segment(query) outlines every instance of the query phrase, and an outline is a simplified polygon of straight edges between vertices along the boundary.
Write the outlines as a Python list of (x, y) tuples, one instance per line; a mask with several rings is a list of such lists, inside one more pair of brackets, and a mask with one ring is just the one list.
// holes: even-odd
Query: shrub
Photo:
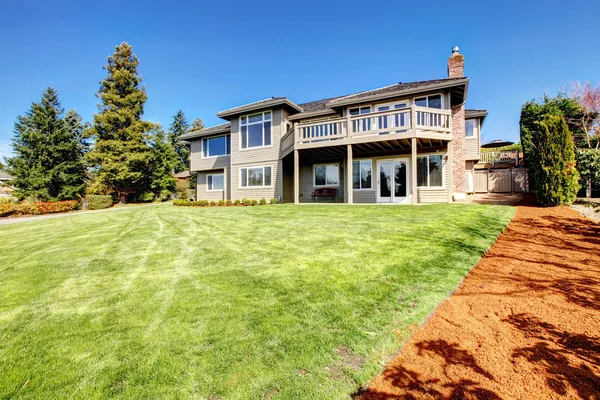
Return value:
[(196, 202), (198, 206), (205, 207), (207, 207), (209, 204), (208, 200), (201, 200), (197, 202)]
[(174, 206), (191, 206), (193, 202), (190, 201), (186, 199), (187, 200), (174, 200), (173, 203)]
[(239, 206), (241, 204), (240, 200), (235, 200), (234, 204), (237, 206)]
[(113, 203), (113, 199), (111, 195), (87, 195), (84, 201), (88, 210), (93, 210), (104, 209), (112, 207)]
[(575, 199), (579, 188), (579, 174), (576, 168), (574, 146), (570, 131), (563, 117), (546, 114), (541, 121), (535, 123), (535, 128), (532, 135), (533, 152), (536, 162), (533, 167), (536, 189), (536, 197), (541, 205), (549, 206), (572, 203)]
[(232, 201), (231, 200), (227, 200), (226, 202), (226, 206), (231, 206), (232, 205)]
[(219, 206), (224, 206), (225, 204), (224, 200), (219, 200), (218, 203)]
[(210, 204), (210, 206), (215, 206), (216, 205), (215, 201), (211, 201)]
[(584, 189), (591, 189), (592, 186), (600, 185), (600, 149), (576, 149), (576, 167), (581, 177), (581, 183)]
[(270, 200), (270, 204), (277, 204), (277, 198), (271, 198)]
[(151, 202), (153, 201), (155, 197), (154, 193), (150, 192), (144, 192), (139, 196), (139, 200), (142, 202)]
[(252, 200), (251, 201), (251, 206), (254, 206), (258, 205), (258, 201), (254, 199)]
[(76, 200), (66, 200), (68, 201), (46, 202), (24, 202), (20, 204), (10, 204), (14, 208), (10, 209), (4, 205), (0, 205), (0, 216), (7, 216), (12, 214), (17, 215), (40, 215), (52, 213), (70, 212), (79, 209), (80, 203)]
[(259, 202), (260, 205), (266, 205), (267, 203), (266, 199), (265, 198), (261, 198)]
[(10, 215), (16, 212), (18, 206), (14, 203), (2, 202), (4, 203), (0, 203), (0, 217), (5, 217)]
[(245, 199), (242, 200), (242, 204), (245, 206), (250, 206), (251, 204), (251, 200), (245, 198)]

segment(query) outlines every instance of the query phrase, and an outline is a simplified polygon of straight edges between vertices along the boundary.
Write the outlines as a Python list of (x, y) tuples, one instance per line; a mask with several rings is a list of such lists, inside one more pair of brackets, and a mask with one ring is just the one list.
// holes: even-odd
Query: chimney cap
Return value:
[(459, 48), (458, 46), (454, 46), (452, 49), (452, 54), (458, 54), (459, 52)]

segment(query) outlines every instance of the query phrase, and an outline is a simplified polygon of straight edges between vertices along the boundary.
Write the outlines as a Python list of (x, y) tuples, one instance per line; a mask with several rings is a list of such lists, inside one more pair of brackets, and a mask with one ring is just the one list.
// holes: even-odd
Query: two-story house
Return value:
[(196, 199), (211, 200), (277, 198), (282, 202), (311, 202), (313, 192), (320, 188), (336, 189), (336, 201), (346, 203), (425, 203), (448, 202), (466, 197), (470, 171), (479, 158), (480, 128), (488, 113), (484, 110), (465, 110), (469, 80), (464, 75), (464, 58), (455, 46), (448, 61), (448, 77), (434, 80), (400, 83), (348, 95), (298, 104), (285, 97), (273, 97), (221, 111), (217, 115), (228, 122), (180, 136), (191, 148), (190, 172), (197, 175)]

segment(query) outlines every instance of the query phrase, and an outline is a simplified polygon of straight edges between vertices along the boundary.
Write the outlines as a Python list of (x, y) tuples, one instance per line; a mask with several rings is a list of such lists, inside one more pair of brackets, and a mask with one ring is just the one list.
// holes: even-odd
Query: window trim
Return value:
[[(272, 109), (259, 112), (255, 112), (243, 115), (240, 116), (238, 120), (239, 124), (239, 132), (240, 136), (239, 145), (239, 151), (244, 151), (274, 147), (273, 132), (273, 127), (274, 113)], [(262, 135), (262, 145), (243, 148), (242, 145), (242, 126), (258, 125), (259, 124), (263, 124)], [(270, 129), (271, 145), (264, 145), (264, 134), (265, 136), (264, 124), (267, 121), (271, 122)], [(249, 116), (258, 114), (262, 114), (262, 121), (260, 122), (249, 123)], [(271, 114), (271, 119), (266, 121), (265, 117), (266, 112)], [(246, 123), (242, 124), (242, 118), (246, 118)], [(248, 135), (248, 128), (246, 131), (246, 135)]]
[[(376, 190), (374, 185), (373, 184), (373, 159), (369, 158), (367, 159), (352, 159), (353, 163), (356, 162), (359, 162), (359, 181), (360, 185), (358, 186), (362, 186), (362, 181), (360, 173), (361, 169), (360, 163), (363, 162), (369, 162), (371, 165), (371, 188), (365, 188), (359, 187), (358, 189), (354, 187), (354, 183), (352, 180), (352, 185), (353, 191), (372, 191)], [(354, 180), (354, 169), (352, 176)], [(354, 168), (354, 164), (352, 166), (352, 168)]]
[[(418, 186), (418, 166), (417, 169), (417, 190), (433, 190), (446, 189), (446, 159), (447, 153), (426, 153), (424, 154), (417, 154), (417, 160), (421, 157), (427, 157), (428, 162), (427, 163), (427, 172), (428, 170), (427, 179), (427, 186)], [(442, 168), (441, 173), (442, 171), (441, 179), (442, 177), (442, 186), (429, 186), (429, 179), (430, 181), (429, 172), (429, 156), (441, 156)]]
[[(479, 119), (477, 118), (468, 118), (470, 119), (465, 119), (465, 139), (471, 140), (476, 138), (478, 137), (479, 129)], [(473, 121), (474, 123), (474, 135), (472, 136), (466, 136), (466, 131), (467, 133), (466, 126), (467, 121)]]
[[(225, 189), (225, 174), (223, 173), (212, 173), (210, 174), (206, 174), (206, 192), (223, 192)], [(214, 176), (223, 176), (223, 189), (209, 189), (208, 178), (210, 177), (208, 176), (213, 177), (213, 183), (214, 181)], [(214, 187), (214, 182), (213, 185)]]
[[(202, 159), (211, 159), (219, 157), (230, 156), (231, 154), (231, 136), (228, 134), (222, 134), (224, 135), (219, 135), (202, 138), (202, 145), (201, 143), (202, 148), (201, 149)], [(209, 139), (213, 139), (221, 137), (225, 137), (226, 143), (226, 151), (227, 149), (227, 136), (229, 136), (229, 152), (225, 154), (221, 155), (211, 156), (207, 156), (204, 152), (204, 142), (207, 141), (207, 147), (208, 145), (208, 141)]]
[[(274, 179), (274, 165), (253, 165), (251, 166), (247, 166), (239, 167), (238, 174), (238, 188), (243, 190), (250, 189), (259, 189), (272, 188), (274, 187), (273, 183)], [(242, 186), (242, 175), (241, 170), (244, 169), (248, 170), (249, 169), (253, 169), (256, 168), (263, 168), (263, 186)], [(271, 183), (268, 187), (264, 185), (264, 168), (269, 167), (271, 168)], [(247, 182), (247, 175), (246, 180)]]
[[(340, 187), (341, 183), (340, 172), (340, 163), (321, 163), (317, 164), (313, 164), (313, 188), (339, 187)], [(331, 184), (327, 184), (327, 172), (325, 175), (325, 185), (317, 185), (316, 182), (316, 167), (318, 166), (335, 166), (337, 167), (338, 177), (338, 183), (335, 185)]]
[(439, 95), (441, 98), (441, 110), (445, 110), (445, 104), (444, 95), (441, 91), (440, 93), (432, 93), (430, 94), (413, 97), (412, 102), (416, 107), (416, 101), (417, 99), (426, 98), (427, 100), (428, 106), (427, 104), (426, 108), (430, 108), (429, 105), (429, 97)]

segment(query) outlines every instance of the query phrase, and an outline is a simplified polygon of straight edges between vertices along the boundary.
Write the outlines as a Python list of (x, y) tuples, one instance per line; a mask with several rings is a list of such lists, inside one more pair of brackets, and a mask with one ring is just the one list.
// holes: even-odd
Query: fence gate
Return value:
[(528, 169), (520, 168), (512, 168), (508, 169), (499, 169), (477, 170), (474, 171), (474, 189), (476, 193), (485, 193), (489, 192), (494, 193), (525, 193), (529, 192), (529, 188)]

